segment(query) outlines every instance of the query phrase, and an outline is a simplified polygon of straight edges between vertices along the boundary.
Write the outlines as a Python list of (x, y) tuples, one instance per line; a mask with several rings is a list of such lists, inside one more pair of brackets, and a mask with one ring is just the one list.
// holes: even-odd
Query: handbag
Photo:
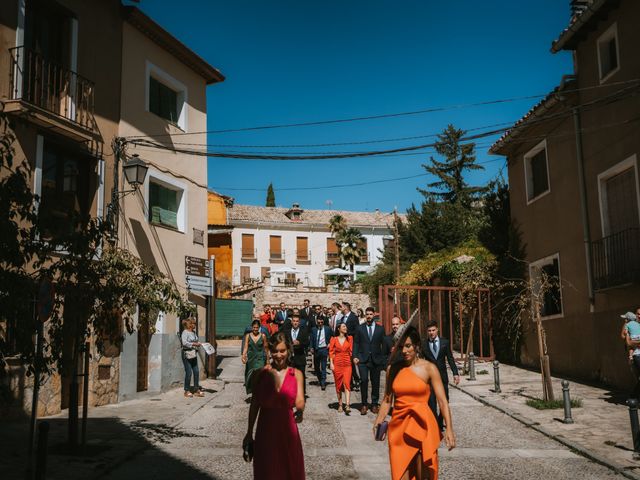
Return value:
[(185, 358), (191, 360), (192, 359), (196, 358), (197, 353), (195, 349), (184, 350)]
[(375, 440), (378, 441), (384, 441), (386, 437), (387, 433), (388, 425), (388, 421), (383, 421), (382, 423), (378, 424), (376, 429)]

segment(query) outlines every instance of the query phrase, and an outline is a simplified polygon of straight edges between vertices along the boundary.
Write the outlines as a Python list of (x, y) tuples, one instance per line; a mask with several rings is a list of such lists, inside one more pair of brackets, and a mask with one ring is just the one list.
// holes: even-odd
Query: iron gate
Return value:
[[(426, 323), (432, 320), (438, 322), (441, 336), (450, 340), (454, 354), (460, 359), (471, 350), (479, 358), (486, 360), (493, 359), (491, 296), (489, 289), (481, 288), (476, 291), (463, 293), (459, 288), (442, 286), (409, 286), (388, 285), (379, 287), (379, 308), (382, 322), (386, 331), (390, 331), (391, 318), (396, 314), (406, 322), (414, 315), (422, 339), (426, 337)], [(468, 342), (471, 334), (471, 343)]]

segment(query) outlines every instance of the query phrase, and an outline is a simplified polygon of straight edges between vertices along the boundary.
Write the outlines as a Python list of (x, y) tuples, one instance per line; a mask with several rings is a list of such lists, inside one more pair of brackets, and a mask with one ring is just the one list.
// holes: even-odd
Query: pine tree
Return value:
[(274, 207), (276, 206), (275, 201), (275, 195), (272, 183), (270, 183), (268, 187), (266, 201), (266, 207)]
[(433, 190), (418, 189), (427, 199), (434, 198), (454, 204), (459, 202), (466, 207), (470, 206), (486, 189), (482, 187), (475, 187), (468, 185), (464, 178), (465, 171), (485, 169), (480, 165), (476, 164), (475, 143), (460, 143), (466, 132), (450, 124), (438, 137), (435, 147), (436, 152), (444, 157), (445, 161), (439, 161), (431, 157), (431, 165), (422, 165), (425, 170), (440, 179), (427, 185)]

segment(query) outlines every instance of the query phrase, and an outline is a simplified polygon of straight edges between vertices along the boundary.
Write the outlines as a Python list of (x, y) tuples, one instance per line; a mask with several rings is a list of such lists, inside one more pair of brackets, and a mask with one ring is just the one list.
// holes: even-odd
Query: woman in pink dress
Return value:
[[(305, 404), (302, 373), (289, 365), (293, 354), (292, 346), (283, 332), (278, 332), (270, 339), (271, 364), (265, 367), (255, 375), (254, 392), (249, 413), (248, 431), (243, 441), (243, 448), (247, 451), (253, 449), (254, 479), (263, 480), (305, 480), (304, 460), (301, 442), (297, 424), (302, 421)], [(257, 418), (257, 424), (254, 441), (252, 432)], [(297, 410), (294, 416), (293, 407)]]

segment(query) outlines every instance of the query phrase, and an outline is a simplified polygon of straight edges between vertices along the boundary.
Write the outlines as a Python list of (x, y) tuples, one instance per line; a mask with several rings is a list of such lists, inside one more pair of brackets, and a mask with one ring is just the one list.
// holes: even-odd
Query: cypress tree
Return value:
[(270, 183), (268, 187), (266, 201), (266, 206), (269, 207), (274, 207), (276, 206), (275, 201), (275, 195), (272, 183)]

